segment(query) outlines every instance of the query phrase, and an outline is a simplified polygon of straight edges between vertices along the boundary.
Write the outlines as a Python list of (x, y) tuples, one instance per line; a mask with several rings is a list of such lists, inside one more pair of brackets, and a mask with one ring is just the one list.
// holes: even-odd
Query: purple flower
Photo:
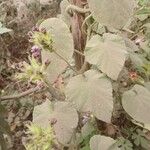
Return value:
[(35, 32), (39, 32), (39, 28), (36, 26), (32, 28), (32, 31)]
[(34, 45), (31, 49), (31, 53), (33, 53), (41, 51), (41, 49), (36, 45)]
[(36, 52), (31, 55), (35, 58), (39, 58), (41, 56), (40, 52)]

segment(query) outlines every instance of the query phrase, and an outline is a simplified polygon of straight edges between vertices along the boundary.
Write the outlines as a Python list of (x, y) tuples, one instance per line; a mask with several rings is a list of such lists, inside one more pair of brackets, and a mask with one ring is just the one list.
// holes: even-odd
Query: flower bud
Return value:
[(35, 59), (40, 57), (41, 56), (40, 52), (34, 52), (32, 55)]
[(50, 63), (50, 60), (48, 58), (45, 62), (45, 64), (47, 67)]
[(43, 34), (47, 34), (45, 33), (47, 32), (45, 28), (41, 28), (40, 32), (41, 31)]
[(31, 53), (39, 52), (41, 49), (36, 45), (34, 45), (31, 49)]
[(27, 35), (30, 37), (28, 38), (32, 38), (33, 34), (30, 30)]

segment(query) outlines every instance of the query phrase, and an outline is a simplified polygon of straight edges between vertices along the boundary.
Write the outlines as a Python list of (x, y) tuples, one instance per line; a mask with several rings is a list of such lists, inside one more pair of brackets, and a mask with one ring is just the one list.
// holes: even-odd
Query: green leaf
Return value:
[(137, 129), (135, 133), (133, 133), (132, 138), (134, 140), (134, 144), (137, 146), (142, 146), (144, 148), (149, 149), (150, 147), (150, 142), (147, 138), (146, 140), (146, 135), (145, 134), (142, 130), (138, 129)]
[(53, 127), (57, 138), (59, 142), (65, 145), (67, 145), (70, 141), (74, 131), (78, 124), (78, 115), (75, 109), (68, 104), (69, 103), (63, 102), (58, 102), (53, 105), (48, 99), (47, 101), (40, 105), (35, 107), (33, 114), (33, 122), (38, 125), (42, 128), (49, 126), (51, 122), (55, 122), (54, 123)]
[[(104, 73), (112, 79), (116, 81), (119, 75), (119, 74), (123, 68), (127, 55), (127, 53), (125, 45), (120, 43), (121, 42), (112, 41), (115, 39), (109, 40), (105, 40), (103, 43), (100, 39), (99, 42), (97, 38), (96, 41), (94, 36), (87, 44), (85, 53), (85, 57), (86, 61), (87, 61), (91, 64), (95, 65)], [(92, 43), (94, 44), (91, 44)]]
[[(72, 58), (74, 49), (73, 42), (73, 38), (70, 32), (68, 27), (67, 26), (61, 19), (54, 18), (50, 18), (48, 19), (47, 19), (41, 23), (40, 28), (45, 28), (50, 35), (52, 36), (53, 44), (53, 48), (55, 52), (51, 52), (44, 50), (42, 50), (42, 60), (45, 61), (48, 59), (49, 59), (51, 63), (50, 64), (47, 69), (47, 76), (50, 82), (54, 82), (58, 76), (59, 75), (64, 71), (67, 66), (66, 62), (59, 57), (58, 55), (59, 55), (62, 57), (67, 61), (68, 61)], [(58, 54), (57, 56), (56, 52), (55, 54), (56, 51)]]
[(93, 70), (89, 70), (83, 75), (79, 75), (72, 78), (71, 79), (68, 84), (66, 88), (66, 96), (67, 100), (71, 102), (76, 108), (78, 111), (85, 112), (92, 112), (97, 118), (106, 122), (110, 122), (113, 108), (112, 88), (111, 82), (102, 74), (97, 71)]
[(132, 89), (128, 91), (123, 94), (122, 103), (123, 107), (128, 114), (135, 120), (146, 125), (150, 124), (150, 119), (149, 115), (150, 109), (150, 91), (144, 87), (140, 85), (135, 85)]
[(121, 137), (117, 139), (116, 145), (119, 147), (120, 147), (121, 150), (133, 150), (133, 145), (129, 140), (124, 138), (125, 137)]
[(150, 8), (149, 7), (145, 7), (143, 8), (138, 11), (137, 10), (137, 15), (146, 14), (150, 15)]
[(134, 0), (88, 0), (89, 6), (93, 16), (97, 22), (98, 22), (106, 26), (111, 27), (118, 29), (120, 29), (124, 27), (129, 20), (133, 14), (133, 11), (136, 5)]
[[(98, 135), (96, 135), (92, 137), (90, 141), (90, 146), (91, 150), (113, 150), (112, 147), (115, 143), (116, 141), (113, 139), (109, 137)], [(119, 150), (118, 146), (117, 148), (116, 146), (114, 150)]]

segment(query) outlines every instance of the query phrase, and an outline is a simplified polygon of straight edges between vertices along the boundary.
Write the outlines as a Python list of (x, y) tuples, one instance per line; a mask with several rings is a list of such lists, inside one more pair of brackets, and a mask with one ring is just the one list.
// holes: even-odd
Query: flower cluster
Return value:
[(40, 48), (36, 45), (34, 45), (31, 49), (31, 53), (34, 58), (38, 60), (41, 58), (41, 48)]
[(27, 128), (28, 126), (28, 131), (26, 132), (28, 136), (28, 142), (25, 143), (26, 150), (50, 150), (52, 148), (53, 140), (54, 136), (53, 138), (53, 131), (50, 125), (48, 128), (44, 128), (44, 129), (34, 124), (32, 124), (29, 126), (28, 124)]
[(42, 81), (43, 79), (44, 74), (45, 76), (46, 65), (44, 64), (39, 63), (34, 57), (33, 57), (29, 58), (30, 63), (29, 61), (29, 63), (25, 62), (23, 62), (23, 67), (21, 68), (21, 72), (16, 75), (16, 78), (22, 80), (28, 80), (30, 82), (37, 83), (37, 81)]
[(36, 27), (33, 28), (32, 31), (31, 30), (28, 34), (30, 43), (31, 42), (35, 44), (33, 45), (36, 45), (41, 48), (45, 50), (49, 50), (51, 53), (53, 50), (53, 45), (52, 47), (53, 41), (51, 35), (47, 32), (45, 28), (41, 28), (40, 30), (40, 28), (36, 26)]

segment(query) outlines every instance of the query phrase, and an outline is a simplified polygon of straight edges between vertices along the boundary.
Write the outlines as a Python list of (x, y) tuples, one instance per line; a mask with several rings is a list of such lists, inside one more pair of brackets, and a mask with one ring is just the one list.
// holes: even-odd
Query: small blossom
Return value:
[(31, 55), (36, 59), (36, 58), (40, 58), (41, 55), (40, 52), (36, 52)]
[(31, 49), (31, 53), (39, 52), (41, 49), (36, 45), (34, 45)]
[(129, 75), (131, 80), (136, 80), (138, 77), (137, 73), (135, 72), (130, 72)]

